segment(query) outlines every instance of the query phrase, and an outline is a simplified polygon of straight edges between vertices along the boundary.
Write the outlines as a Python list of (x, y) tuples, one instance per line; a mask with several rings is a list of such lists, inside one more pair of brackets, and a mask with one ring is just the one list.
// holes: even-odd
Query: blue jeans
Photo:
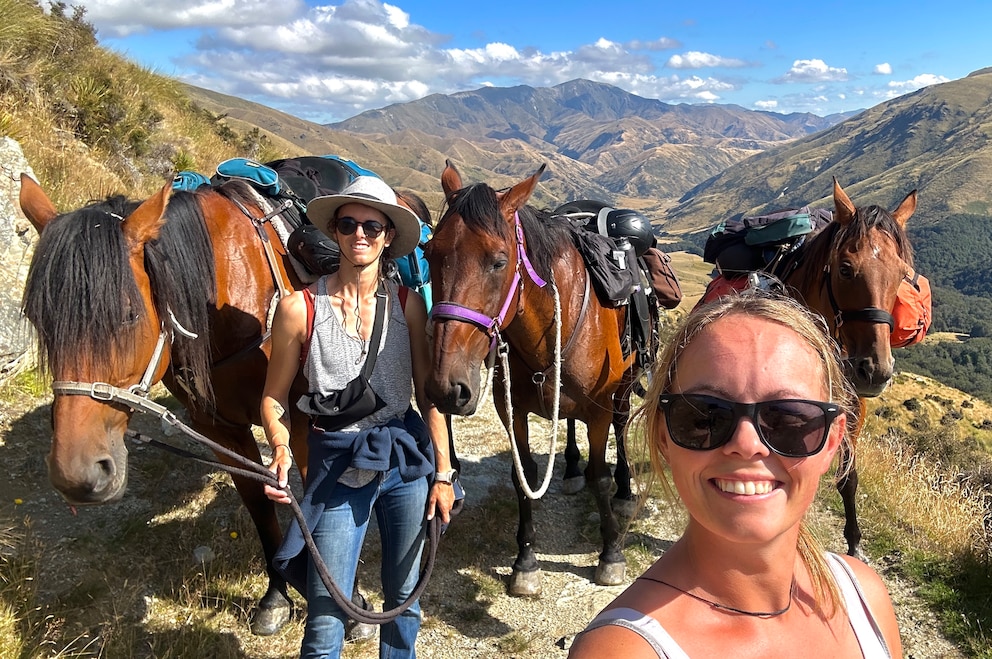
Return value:
[[(359, 560), (372, 512), (375, 511), (382, 547), (381, 577), (385, 611), (394, 608), (407, 599), (417, 584), (426, 534), (425, 514), (429, 483), (425, 477), (405, 484), (393, 467), (362, 487), (352, 488), (337, 482), (313, 533), (315, 543), (335, 582), (345, 597), (351, 598)], [(337, 657), (341, 654), (347, 617), (326, 590), (311, 562), (307, 577), (308, 614), (301, 652), (301, 658)], [(415, 658), (415, 641), (421, 625), (421, 610), (418, 600), (395, 620), (380, 627), (380, 659)]]

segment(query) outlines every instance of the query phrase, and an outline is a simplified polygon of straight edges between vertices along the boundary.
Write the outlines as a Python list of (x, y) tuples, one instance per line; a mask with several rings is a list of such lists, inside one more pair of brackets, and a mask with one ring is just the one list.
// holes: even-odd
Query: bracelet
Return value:
[(284, 447), (292, 454), (291, 448), (290, 447), (288, 443), (277, 443), (272, 446), (272, 450), (273, 452), (280, 447)]

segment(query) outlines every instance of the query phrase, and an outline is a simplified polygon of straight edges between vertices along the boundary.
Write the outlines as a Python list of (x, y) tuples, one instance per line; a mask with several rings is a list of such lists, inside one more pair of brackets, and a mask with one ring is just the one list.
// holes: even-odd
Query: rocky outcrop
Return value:
[(21, 300), (27, 272), (38, 235), (22, 213), (18, 201), (20, 186), (20, 173), (25, 172), (34, 175), (18, 143), (9, 137), (0, 137), (0, 383), (6, 382), (9, 378), (36, 363), (36, 355), (33, 329), (21, 313)]

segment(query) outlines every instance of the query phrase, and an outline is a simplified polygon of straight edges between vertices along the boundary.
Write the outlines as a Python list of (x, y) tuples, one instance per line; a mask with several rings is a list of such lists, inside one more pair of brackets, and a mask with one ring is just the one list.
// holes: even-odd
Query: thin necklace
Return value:
[[(356, 300), (354, 312), (356, 317), (356, 332), (357, 336), (352, 336), (345, 329), (344, 333), (346, 337), (358, 343), (361, 348), (361, 352), (355, 362), (356, 365), (363, 363), (369, 349), (370, 340), (365, 340), (361, 335), (362, 326), (361, 305), (360, 295)], [(345, 298), (341, 295), (333, 294), (334, 297), (341, 301), (342, 323), (342, 327), (346, 328), (347, 320), (347, 312), (345, 308)]]
[(761, 612), (749, 611), (726, 605), (713, 601), (695, 594), (668, 582), (660, 579), (643, 575), (637, 578), (656, 582), (665, 585), (701, 602), (705, 603), (717, 609), (743, 615), (764, 618), (771, 618), (783, 615), (791, 608), (795, 592), (796, 583), (794, 575), (790, 587), (790, 595), (788, 604), (783, 608), (775, 611), (767, 612)]

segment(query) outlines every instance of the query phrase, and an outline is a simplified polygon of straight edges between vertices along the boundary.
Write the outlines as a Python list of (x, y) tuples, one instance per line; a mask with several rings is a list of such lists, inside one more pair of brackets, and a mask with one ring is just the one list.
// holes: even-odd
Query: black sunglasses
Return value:
[(671, 440), (679, 446), (691, 450), (712, 450), (727, 444), (733, 436), (742, 417), (751, 418), (762, 442), (772, 451), (782, 456), (796, 458), (812, 456), (820, 451), (825, 444), (831, 423), (842, 412), (836, 404), (802, 399), (789, 399), (765, 401), (756, 403), (740, 403), (700, 394), (669, 394), (660, 395), (658, 406), (665, 414), (666, 424)]
[(370, 239), (374, 239), (384, 232), (388, 227), (379, 221), (371, 220), (360, 222), (354, 218), (348, 216), (337, 219), (337, 231), (344, 235), (350, 235), (355, 233), (360, 225), (362, 227), (364, 235)]

